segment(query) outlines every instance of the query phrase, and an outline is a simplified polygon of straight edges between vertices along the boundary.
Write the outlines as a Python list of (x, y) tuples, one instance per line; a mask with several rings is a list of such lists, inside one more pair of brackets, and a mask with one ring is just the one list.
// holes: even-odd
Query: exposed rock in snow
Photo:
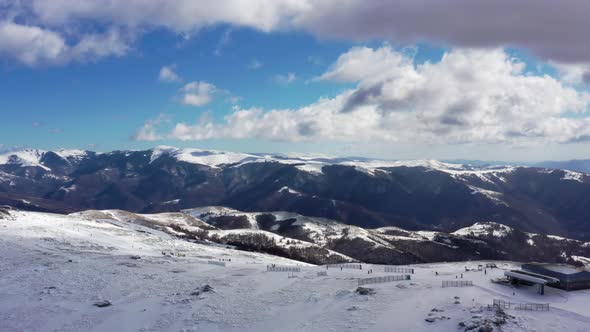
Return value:
[(100, 308), (108, 307), (112, 305), (112, 303), (111, 302), (107, 300), (102, 300), (104, 301), (99, 301), (94, 303), (93, 305)]
[(359, 294), (360, 295), (375, 295), (376, 293), (376, 291), (372, 288), (362, 287), (358, 287), (355, 292)]

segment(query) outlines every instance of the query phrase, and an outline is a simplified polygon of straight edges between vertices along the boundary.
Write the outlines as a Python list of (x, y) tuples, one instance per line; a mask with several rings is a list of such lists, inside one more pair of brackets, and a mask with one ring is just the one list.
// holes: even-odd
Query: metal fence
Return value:
[(410, 280), (412, 276), (408, 275), (394, 275), (390, 276), (386, 276), (378, 277), (366, 278), (358, 279), (358, 286), (360, 286), (368, 284), (372, 284), (389, 282), (405, 280)]
[(513, 308), (518, 310), (539, 311), (549, 311), (551, 306), (547, 303), (543, 304), (539, 303), (512, 303), (504, 300), (494, 299), (492, 307), (497, 307), (505, 309), (509, 309)]
[(209, 264), (221, 266), (225, 267), (226, 265), (226, 263), (225, 262), (217, 261), (213, 261), (209, 260), (208, 263)]
[(300, 267), (279, 266), (277, 266), (267, 265), (267, 272), (299, 272), (301, 271)]
[(414, 274), (414, 269), (412, 268), (408, 268), (393, 266), (385, 266), (384, 268), (384, 272), (399, 273)]
[(450, 281), (442, 281), (442, 286), (443, 288), (450, 287), (468, 287), (473, 286), (473, 282), (472, 281), (462, 280), (454, 280)]

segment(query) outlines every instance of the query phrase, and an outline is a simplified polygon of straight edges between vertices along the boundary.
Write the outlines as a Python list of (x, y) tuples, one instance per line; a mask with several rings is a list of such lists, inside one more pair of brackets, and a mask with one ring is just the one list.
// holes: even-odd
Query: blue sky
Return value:
[[(333, 11), (345, 9), (301, 1), (320, 10), (331, 10), (330, 15), (318, 18), (296, 1), (272, 11), (258, 11), (251, 17), (247, 3), (225, 0), (207, 10), (182, 2), (153, 2), (151, 14), (135, 16), (133, 4), (114, 0), (112, 9), (78, 8), (75, 2), (63, 4), (37, 0), (28, 5), (0, 1), (8, 10), (0, 16), (0, 149), (30, 147), (46, 149), (75, 148), (105, 151), (119, 149), (142, 149), (161, 144), (253, 152), (301, 152), (406, 159), (419, 158), (533, 160), (587, 158), (590, 137), (589, 98), (590, 56), (586, 62), (584, 51), (560, 54), (545, 44), (551, 33), (514, 38), (501, 36), (502, 24), (484, 29), (471, 22), (476, 37), (442, 26), (423, 31), (425, 26), (397, 26), (387, 20), (366, 26), (375, 8), (403, 11), (409, 4), (403, 1), (387, 3), (376, 1), (364, 9), (363, 2), (351, 1), (351, 13)], [(170, 83), (158, 76), (165, 67), (181, 78)], [(160, 6), (174, 6), (171, 16), (159, 16)], [(187, 102), (187, 96), (198, 98), (199, 102)]]
[[(97, 147), (108, 150), (122, 148), (149, 147), (152, 143), (133, 142), (130, 138), (146, 119), (165, 114), (176, 120), (195, 121), (206, 111), (216, 118), (221, 118), (231, 110), (232, 103), (222, 97), (203, 107), (186, 106), (174, 100), (182, 83), (163, 83), (158, 80), (158, 74), (162, 66), (174, 64), (178, 73), (188, 81), (207, 81), (228, 91), (228, 96), (240, 97), (240, 105), (270, 108), (292, 108), (311, 103), (321, 96), (332, 96), (343, 89), (343, 85), (305, 82), (322, 73), (335, 58), (350, 47), (350, 43), (319, 41), (311, 36), (303, 34), (267, 34), (247, 29), (231, 29), (230, 41), (217, 52), (220, 40), (229, 27), (223, 26), (204, 30), (188, 41), (166, 31), (157, 31), (147, 34), (127, 56), (111, 58), (89, 63), (73, 63), (63, 66), (32, 68), (5, 61), (0, 79), (0, 87), (3, 96), (0, 102), (4, 120), (2, 124), (2, 143), (8, 146), (30, 146), (49, 149), (60, 147), (74, 148)], [(286, 75), (290, 72), (296, 73), (296, 82), (288, 84), (277, 83), (276, 75)], [(253, 62), (260, 63), (260, 68), (250, 68)], [(200, 147), (218, 143), (204, 142)]]

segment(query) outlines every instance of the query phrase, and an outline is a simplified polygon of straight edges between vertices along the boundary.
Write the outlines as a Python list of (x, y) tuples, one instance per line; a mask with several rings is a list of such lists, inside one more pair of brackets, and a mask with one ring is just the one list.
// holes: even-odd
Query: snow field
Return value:
[[(551, 303), (551, 311), (545, 312), (507, 311), (516, 318), (503, 326), (503, 331), (587, 331), (590, 321), (587, 303), (590, 295), (589, 291), (569, 292), (547, 288), (545, 296), (537, 295), (533, 287), (512, 288), (491, 283), (490, 279), (502, 276), (505, 269), (517, 268), (518, 264), (510, 262), (496, 262), (498, 269), (465, 272), (465, 267), (471, 268), (486, 262), (470, 262), (411, 265), (416, 270), (409, 280), (367, 285), (375, 290), (375, 295), (360, 295), (355, 292), (359, 278), (387, 276), (384, 266), (363, 264), (361, 269), (341, 269), (334, 267), (314, 266), (272, 256), (186, 242), (164, 233), (140, 225), (117, 221), (94, 220), (77, 217), (13, 211), (10, 218), (0, 219), (0, 331), (455, 331), (460, 322), (468, 322), (475, 316), (487, 317), (494, 314), (484, 308), (495, 299), (517, 302)], [(441, 288), (441, 281), (458, 279), (462, 272), (464, 279), (473, 281), (475, 287), (455, 288)], [(269, 264), (301, 268), (301, 272), (265, 272)], [(94, 307), (95, 302), (108, 299), (113, 305), (103, 308)], [(194, 292), (206, 285), (213, 287), (211, 292)], [(226, 267), (208, 264), (209, 260), (225, 262)], [(427, 322), (425, 317), (449, 317)], [(318, 272), (326, 272), (328, 276), (318, 276)]]

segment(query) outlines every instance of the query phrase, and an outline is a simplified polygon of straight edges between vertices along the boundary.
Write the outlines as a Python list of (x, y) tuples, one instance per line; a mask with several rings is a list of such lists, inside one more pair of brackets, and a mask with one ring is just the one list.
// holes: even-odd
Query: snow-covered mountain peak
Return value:
[(65, 159), (79, 159), (83, 158), (88, 155), (88, 151), (84, 150), (76, 149), (58, 149), (60, 150), (52, 151), (56, 154), (61, 157)]
[(583, 182), (583, 180), (585, 176), (585, 174), (578, 172), (566, 170), (564, 170), (564, 175), (562, 178), (562, 180), (568, 180), (572, 181)]
[(179, 148), (168, 146), (157, 146), (151, 150), (151, 161), (154, 161), (163, 155), (170, 155), (181, 161), (215, 167), (225, 164), (237, 164), (236, 166), (257, 162), (272, 162), (295, 165), (300, 170), (312, 173), (322, 173), (322, 167), (330, 165), (352, 166), (368, 174), (374, 174), (374, 171), (380, 168), (399, 167), (422, 167), (442, 171), (447, 173), (456, 174), (482, 172), (493, 172), (514, 170), (512, 166), (500, 166), (478, 167), (469, 165), (444, 162), (432, 159), (416, 160), (393, 160), (345, 157), (338, 157), (316, 154), (288, 153), (245, 153), (193, 148)]
[(22, 149), (24, 150), (12, 151), (0, 154), (0, 165), (12, 164), (13, 165), (19, 165), (25, 167), (39, 167), (47, 171), (51, 171), (51, 168), (46, 165), (46, 157), (50, 154), (56, 155), (62, 159), (69, 162), (82, 159), (88, 156), (88, 151), (75, 149), (61, 149), (53, 151), (49, 151), (38, 149)]
[[(393, 167), (422, 167), (457, 175), (481, 173), (493, 173), (511, 171), (515, 167), (478, 167), (460, 164), (456, 164), (434, 160), (387, 160), (353, 157), (337, 157), (314, 154), (249, 153), (233, 152), (208, 149), (188, 148), (183, 148), (161, 145), (153, 148), (148, 151), (151, 163), (164, 155), (170, 156), (180, 161), (217, 168), (223, 165), (234, 164), (239, 167), (245, 164), (270, 162), (293, 165), (302, 171), (314, 174), (322, 174), (322, 167), (330, 165), (350, 166), (369, 175), (376, 175), (375, 170)], [(24, 150), (8, 152), (0, 155), (0, 164), (19, 164), (23, 166), (38, 166), (49, 170), (47, 166), (43, 165), (42, 158), (48, 151), (36, 149), (24, 149)], [(52, 152), (62, 158), (69, 161), (82, 159), (88, 155), (88, 151), (76, 149), (60, 149)], [(579, 175), (572, 173), (567, 174), (566, 179), (579, 179)]]
[(505, 225), (494, 222), (478, 222), (468, 227), (462, 228), (452, 233), (453, 235), (466, 236), (473, 236), (477, 237), (484, 236), (505, 237), (512, 232), (513, 232), (513, 228)]
[(23, 166), (37, 166), (48, 170), (48, 168), (41, 164), (41, 159), (47, 151), (36, 149), (23, 149), (23, 150), (8, 152), (0, 155), (0, 164), (17, 164)]
[(180, 161), (197, 164), (208, 165), (206, 166), (217, 167), (223, 164), (230, 164), (239, 162), (249, 158), (252, 159), (257, 159), (258, 157), (250, 154), (211, 150), (207, 150), (191, 148), (179, 148), (167, 146), (159, 146), (151, 149), (151, 155), (150, 162), (155, 161), (163, 155), (168, 155), (175, 158)]

